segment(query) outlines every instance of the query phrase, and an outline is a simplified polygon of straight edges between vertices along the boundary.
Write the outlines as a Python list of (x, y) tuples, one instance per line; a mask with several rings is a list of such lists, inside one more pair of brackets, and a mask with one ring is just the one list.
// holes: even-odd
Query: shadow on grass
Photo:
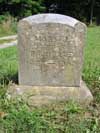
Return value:
[(6, 84), (5, 85), (9, 84), (10, 80), (11, 81), (16, 84), (18, 84), (18, 72), (12, 74), (8, 74), (2, 75), (2, 78), (0, 75), (0, 84), (2, 85)]

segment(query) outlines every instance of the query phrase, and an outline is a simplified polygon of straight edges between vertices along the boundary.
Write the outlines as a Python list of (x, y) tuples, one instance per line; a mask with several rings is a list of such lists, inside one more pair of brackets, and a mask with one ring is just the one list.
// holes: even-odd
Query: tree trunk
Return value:
[(91, 4), (90, 17), (90, 25), (94, 24), (93, 23), (93, 16), (94, 10), (95, 0), (91, 0)]

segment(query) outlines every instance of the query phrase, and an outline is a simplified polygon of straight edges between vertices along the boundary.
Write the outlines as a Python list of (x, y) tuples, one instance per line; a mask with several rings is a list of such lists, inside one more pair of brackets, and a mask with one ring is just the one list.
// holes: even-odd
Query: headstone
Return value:
[[(73, 18), (67, 16), (56, 14), (39, 14), (22, 19), (19, 23), (18, 30), (18, 41), (19, 63), (19, 85), (25, 86), (17, 88), (17, 91), (23, 94), (23, 92), (27, 90), (27, 91), (32, 93), (37, 91), (36, 95), (34, 95), (31, 99), (32, 103), (36, 98), (36, 102), (40, 100), (45, 101), (46, 101), (46, 99), (52, 100), (50, 99), (67, 99), (71, 98), (84, 100), (89, 99), (90, 102), (92, 98), (92, 96), (90, 92), (86, 86), (81, 80), (82, 72), (83, 57), (83, 53), (86, 37), (86, 25), (77, 20)], [(28, 90), (26, 86), (30, 86)]]
[(80, 83), (83, 58), (83, 49), (85, 41), (86, 31), (86, 26), (75, 19), (74, 19), (70, 17), (61, 15), (53, 14), (44, 14), (42, 15), (37, 15), (26, 18), (21, 21), (19, 25), (19, 78), (19, 84), (27, 85), (50, 86), (80, 86)]

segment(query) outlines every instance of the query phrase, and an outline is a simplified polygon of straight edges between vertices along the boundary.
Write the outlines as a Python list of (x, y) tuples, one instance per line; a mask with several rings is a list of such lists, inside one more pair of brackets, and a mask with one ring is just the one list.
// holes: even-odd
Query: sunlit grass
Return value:
[(17, 80), (18, 73), (17, 75), (18, 71), (18, 56), (17, 58), (18, 54), (17, 56), (17, 50), (16, 46), (12, 46), (14, 47), (10, 47), (5, 49), (0, 49), (0, 83), (2, 84), (3, 83), (7, 83), (11, 80), (13, 80), (13, 82), (17, 82), (18, 78)]

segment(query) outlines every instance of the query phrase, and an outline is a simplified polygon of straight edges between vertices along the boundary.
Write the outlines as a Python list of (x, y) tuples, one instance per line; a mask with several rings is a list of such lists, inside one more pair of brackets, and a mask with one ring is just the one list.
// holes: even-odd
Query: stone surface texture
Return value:
[(9, 88), (7, 94), (8, 98), (15, 98), (20, 96), (31, 106), (39, 106), (48, 104), (55, 101), (60, 101), (64, 100), (73, 99), (77, 101), (82, 102), (86, 104), (91, 102), (93, 99), (92, 95), (89, 90), (85, 84), (81, 79), (82, 68), (83, 60), (83, 54), (86, 37), (86, 26), (82, 23), (75, 19), (67, 16), (56, 14), (41, 14), (37, 15), (31, 16), (21, 20), (19, 23), (18, 28), (18, 42), (19, 64), (19, 85), (14, 85)]
[(90, 91), (89, 90), (83, 81), (80, 82), (80, 87), (59, 87), (43, 86), (32, 86), (14, 85), (14, 84), (9, 87), (7, 94), (7, 98), (10, 99), (16, 99), (14, 98), (18, 99), (20, 98), (22, 99), (31, 107), (47, 105), (53, 103), (58, 103), (60, 101), (74, 100), (79, 103), (85, 105), (83, 106), (87, 106), (93, 99), (93, 98)]
[(86, 30), (86, 26), (82, 23), (75, 19), (67, 16), (55, 14), (38, 14), (40, 15), (36, 15), (28, 17), (24, 19), (19, 22), (18, 31), (18, 40), (19, 62), (19, 84), (22, 85), (44, 86), (52, 86), (79, 87), (80, 85), (81, 73), (83, 61), (83, 50), (85, 42)]

